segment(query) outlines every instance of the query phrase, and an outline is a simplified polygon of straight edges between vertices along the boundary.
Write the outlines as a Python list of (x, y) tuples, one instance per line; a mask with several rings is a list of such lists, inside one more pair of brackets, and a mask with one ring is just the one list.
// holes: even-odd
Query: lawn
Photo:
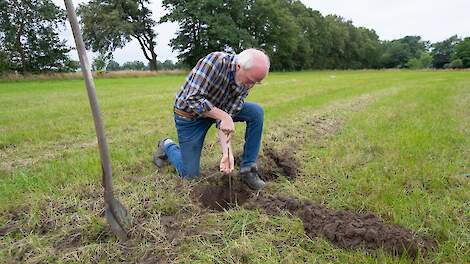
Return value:
[[(184, 80), (184, 74), (152, 77), (100, 79), (95, 80), (110, 150), (116, 194), (128, 209), (134, 221), (127, 241), (120, 241), (111, 233), (104, 219), (100, 164), (90, 110), (83, 80), (65, 80), (0, 82), (0, 262), (57, 263), (136, 262), (257, 263), (412, 263), (467, 263), (470, 259), (470, 175), (470, 140), (470, 76), (468, 71), (321, 71), (317, 72), (272, 73), (264, 83), (255, 87), (247, 99), (263, 106), (265, 111), (265, 126), (260, 164), (264, 178), (269, 180), (268, 187), (259, 193), (246, 192), (237, 182), (237, 175), (233, 172), (235, 191), (244, 196), (236, 206), (215, 207), (223, 202), (216, 194), (223, 194), (227, 178), (216, 172), (220, 152), (214, 127), (209, 131), (204, 148), (202, 162), (203, 178), (191, 182), (180, 180), (173, 168), (157, 169), (150, 160), (157, 141), (166, 136), (177, 139), (172, 116), (172, 106), (175, 94)], [(363, 243), (347, 245), (348, 235), (308, 229), (315, 216), (306, 217), (306, 205), (315, 207), (329, 217), (340, 217), (335, 233), (350, 221), (358, 221), (373, 215), (380, 226), (397, 228), (412, 236), (406, 241), (428, 241), (432, 248), (426, 248), (416, 242), (416, 255), (407, 250), (396, 252), (379, 243), (384, 248), (372, 248)], [(287, 198), (305, 206), (295, 211), (284, 210), (274, 213), (267, 206)], [(244, 126), (237, 123), (234, 147), (236, 153), (242, 153)]]

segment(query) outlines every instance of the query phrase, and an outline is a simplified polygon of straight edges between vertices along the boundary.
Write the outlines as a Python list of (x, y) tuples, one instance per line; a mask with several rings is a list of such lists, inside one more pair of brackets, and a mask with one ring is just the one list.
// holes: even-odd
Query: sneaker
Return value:
[(247, 167), (241, 168), (240, 173), (240, 177), (242, 181), (243, 182), (250, 188), (253, 190), (259, 190), (265, 187), (266, 183), (260, 178), (258, 174), (258, 170), (256, 164), (253, 165), (249, 167)]
[(166, 164), (167, 160), (167, 156), (164, 150), (164, 142), (168, 139), (166, 138), (161, 140), (158, 143), (157, 148), (154, 154), (153, 155), (153, 161), (156, 166), (160, 168), (164, 166)]

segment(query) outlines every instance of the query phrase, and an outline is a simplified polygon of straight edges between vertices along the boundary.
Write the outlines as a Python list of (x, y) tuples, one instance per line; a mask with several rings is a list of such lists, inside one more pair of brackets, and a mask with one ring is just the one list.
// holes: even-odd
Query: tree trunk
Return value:
[[(149, 62), (149, 67), (150, 71), (156, 71), (157, 69), (157, 56), (154, 49), (154, 43), (152, 38), (148, 38), (147, 39), (145, 35), (140, 36), (138, 35), (131, 35), (134, 37), (138, 40), (140, 46), (143, 53), (145, 57)], [(149, 56), (147, 51), (151, 52), (150, 53), (150, 56)]]
[(155, 57), (153, 52), (152, 54), (152, 58), (153, 59), (149, 60), (149, 67), (150, 71), (157, 71), (157, 60), (156, 55)]
[(25, 54), (24, 50), (21, 43), (21, 36), (23, 32), (24, 24), (22, 21), (20, 24), (20, 26), (17, 32), (16, 39), (16, 47), (19, 53), (20, 53), (20, 57), (22, 66), (22, 73), (25, 74), (27, 70), (27, 68)]
[(154, 47), (152, 43), (150, 46), (151, 60), (149, 60), (149, 67), (150, 71), (157, 71), (157, 56), (154, 50)]
[[(151, 55), (151, 59), (149, 61), (149, 67), (150, 71), (157, 71), (157, 56), (155, 52), (154, 42), (153, 38), (150, 38), (149, 41), (149, 50)], [(151, 35), (150, 33), (149, 35)]]

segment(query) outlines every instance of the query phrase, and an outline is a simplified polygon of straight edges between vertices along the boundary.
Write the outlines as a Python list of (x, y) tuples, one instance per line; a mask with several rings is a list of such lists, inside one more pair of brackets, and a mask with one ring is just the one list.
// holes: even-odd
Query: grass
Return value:
[[(110, 234), (103, 217), (99, 164), (92, 121), (83, 80), (58, 80), (2, 82), (0, 90), (0, 230), (8, 234), (0, 236), (0, 262), (155, 262), (169, 259), (175, 262), (255, 263), (397, 263), (409, 263), (413, 260), (405, 256), (393, 257), (379, 250), (374, 254), (337, 248), (323, 238), (311, 239), (304, 234), (301, 220), (284, 216), (268, 216), (259, 212), (238, 208), (220, 212), (207, 211), (191, 199), (190, 191), (196, 183), (179, 180), (171, 168), (158, 171), (150, 161), (157, 140), (165, 136), (176, 137), (171, 110), (175, 93), (184, 80), (185, 75), (162, 75), (153, 77), (96, 79), (97, 93), (105, 122), (117, 194), (128, 208), (135, 221), (130, 242), (119, 242)], [(389, 223), (397, 224), (420, 233), (428, 234), (438, 241), (438, 249), (425, 257), (418, 258), (416, 262), (465, 263), (470, 257), (470, 182), (463, 174), (470, 173), (470, 78), (467, 72), (371, 71), (334, 71), (325, 72), (273, 73), (264, 83), (253, 90), (248, 100), (260, 103), (265, 109), (265, 123), (264, 142), (280, 150), (294, 141), (302, 146), (296, 153), (301, 173), (293, 182), (283, 177), (271, 183), (266, 192), (284, 194), (321, 203), (331, 208), (374, 213)], [(207, 138), (202, 161), (204, 169), (217, 163), (219, 152), (215, 137), (215, 129), (211, 129)], [(242, 149), (243, 127), (238, 124), (234, 149)], [(294, 130), (308, 136), (284, 137)], [(322, 123), (309, 122), (317, 117), (322, 118)]]
[[(29, 73), (25, 74), (13, 73), (8, 73), (0, 74), (0, 82), (25, 81), (36, 81), (59, 80), (72, 80), (83, 79), (83, 76), (81, 72), (52, 72), (48, 73), (43, 73), (35, 74)], [(119, 71), (96, 71), (92, 72), (94, 78), (117, 78), (140, 77), (146, 77), (166, 75), (179, 75), (188, 71), (186, 70), (164, 70), (153, 72), (155, 71), (146, 71), (124, 70)]]

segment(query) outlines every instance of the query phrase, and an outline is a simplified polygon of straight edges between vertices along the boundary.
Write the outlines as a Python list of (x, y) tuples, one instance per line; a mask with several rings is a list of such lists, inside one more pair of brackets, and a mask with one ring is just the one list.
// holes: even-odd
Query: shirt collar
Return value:
[(237, 63), (237, 57), (235, 54), (231, 56), (231, 60), (229, 66), (229, 70), (228, 79), (230, 84), (236, 85), (235, 80), (236, 69)]

